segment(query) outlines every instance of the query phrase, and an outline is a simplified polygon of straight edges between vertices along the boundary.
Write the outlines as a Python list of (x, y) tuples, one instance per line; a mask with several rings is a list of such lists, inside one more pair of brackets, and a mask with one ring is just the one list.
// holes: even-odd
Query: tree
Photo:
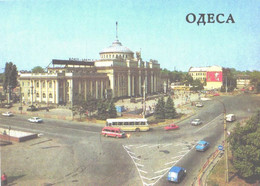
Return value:
[(175, 109), (174, 107), (174, 103), (171, 97), (169, 96), (166, 102), (164, 112), (165, 110), (165, 119), (171, 119), (175, 118), (177, 114)]
[(165, 113), (164, 108), (165, 110), (164, 106), (165, 107), (164, 97), (162, 96), (163, 97), (159, 98), (157, 103), (155, 107), (155, 110), (154, 115), (156, 119), (164, 119), (165, 117)]
[(231, 150), (233, 157), (233, 164), (235, 168), (238, 172), (237, 171), (238, 175), (244, 178), (259, 178), (260, 176), (260, 111), (258, 111), (258, 114), (254, 116), (249, 120), (247, 122), (245, 126), (240, 126), (240, 124), (237, 124), (229, 139), (230, 144), (231, 146)]
[(41, 66), (37, 66), (32, 69), (32, 73), (44, 73), (45, 72), (44, 68), (40, 67)]
[(10, 101), (11, 95), (11, 91), (12, 92), (15, 87), (16, 89), (17, 83), (18, 85), (17, 76), (18, 74), (16, 65), (15, 65), (11, 62), (7, 63), (6, 63), (4, 75), (4, 82), (3, 87), (6, 93), (8, 93), (8, 104)]
[(204, 89), (203, 84), (204, 83), (200, 83), (202, 82), (198, 79), (197, 79), (193, 81), (191, 85), (192, 85), (191, 89), (189, 90), (194, 91), (203, 90)]
[(108, 105), (106, 101), (104, 100), (99, 100), (97, 108), (98, 113), (97, 116), (98, 119), (105, 120), (108, 118), (108, 113), (107, 109)]
[(260, 92), (260, 72), (258, 71), (254, 71), (250, 73), (251, 83), (252, 84), (253, 84), (255, 88), (255, 92), (258, 93)]
[(89, 112), (91, 117), (92, 115), (92, 114), (96, 109), (97, 111), (97, 99), (93, 97), (88, 95), (87, 98), (88, 99), (84, 102), (83, 107), (83, 108)]
[(187, 73), (186, 73), (182, 82), (184, 85), (188, 86), (192, 84), (193, 83), (193, 79), (192, 76)]
[(110, 118), (116, 118), (117, 117), (117, 113), (115, 105), (113, 100), (111, 100), (110, 104), (109, 102), (108, 114)]

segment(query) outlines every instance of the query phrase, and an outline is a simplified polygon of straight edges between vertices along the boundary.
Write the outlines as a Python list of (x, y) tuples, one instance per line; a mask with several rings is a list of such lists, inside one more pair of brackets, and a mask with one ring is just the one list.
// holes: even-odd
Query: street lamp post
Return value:
[(229, 182), (229, 178), (228, 171), (229, 173), (228, 166), (228, 149), (227, 136), (227, 132), (226, 117), (226, 109), (225, 104), (221, 101), (217, 99), (215, 100), (219, 101), (223, 106), (224, 110), (224, 145), (225, 161), (225, 182), (227, 183)]

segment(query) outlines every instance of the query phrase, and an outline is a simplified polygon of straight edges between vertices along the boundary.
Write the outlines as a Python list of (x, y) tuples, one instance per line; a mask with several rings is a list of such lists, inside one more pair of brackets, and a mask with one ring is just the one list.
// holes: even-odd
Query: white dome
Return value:
[(112, 45), (104, 49), (100, 52), (100, 54), (105, 53), (133, 53), (129, 48), (122, 46), (121, 42), (118, 41), (120, 40), (115, 40), (112, 44)]

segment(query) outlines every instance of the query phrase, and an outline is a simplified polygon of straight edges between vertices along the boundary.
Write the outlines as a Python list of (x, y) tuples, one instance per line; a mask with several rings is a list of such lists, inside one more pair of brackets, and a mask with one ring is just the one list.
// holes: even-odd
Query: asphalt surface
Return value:
[[(238, 120), (245, 119), (254, 113), (260, 106), (260, 101), (259, 96), (248, 94), (244, 94), (236, 96), (214, 97), (213, 100), (203, 102), (205, 107), (199, 108), (194, 107), (197, 114), (188, 119), (178, 123), (181, 129), (174, 131), (164, 131), (162, 127), (156, 127), (151, 129), (151, 131), (138, 133), (135, 132), (129, 133), (131, 137), (123, 139), (105, 138), (100, 135), (102, 125), (87, 124), (67, 121), (62, 121), (50, 119), (45, 119), (41, 125), (27, 122), (28, 117), (19, 115), (9, 118), (0, 116), (0, 127), (6, 127), (11, 126), (11, 128), (40, 134), (40, 138), (22, 143), (6, 146), (1, 148), (2, 169), (8, 174), (10, 183), (21, 185), (46, 185), (50, 184), (61, 185), (165, 185), (172, 184), (167, 181), (166, 177), (169, 169), (174, 165), (178, 165), (187, 169), (187, 174), (183, 181), (177, 185), (191, 185), (197, 175), (200, 168), (210, 155), (214, 151), (221, 142), (223, 134), (223, 117), (224, 103), (227, 114), (232, 113), (236, 115)], [(210, 143), (210, 148), (205, 152), (196, 152), (194, 148), (197, 142), (204, 139)], [(200, 118), (204, 123), (199, 126), (191, 126), (190, 121), (195, 118)], [(230, 123), (227, 125), (234, 125), (234, 123)]]

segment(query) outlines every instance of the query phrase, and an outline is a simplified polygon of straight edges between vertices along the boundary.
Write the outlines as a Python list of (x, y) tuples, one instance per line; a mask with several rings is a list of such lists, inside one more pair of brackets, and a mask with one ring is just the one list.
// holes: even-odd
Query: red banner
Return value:
[(207, 72), (207, 77), (206, 81), (209, 82), (222, 82), (222, 72), (220, 71), (216, 72)]

